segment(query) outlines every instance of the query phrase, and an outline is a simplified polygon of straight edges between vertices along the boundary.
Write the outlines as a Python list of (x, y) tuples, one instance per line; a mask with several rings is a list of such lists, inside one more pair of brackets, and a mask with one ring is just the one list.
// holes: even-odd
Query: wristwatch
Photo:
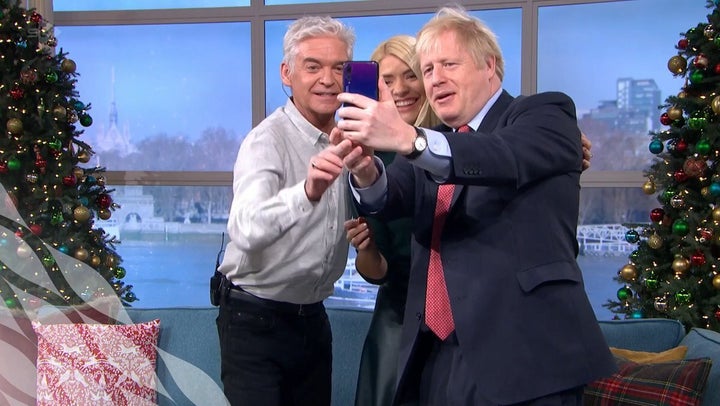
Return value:
[(413, 142), (413, 148), (412, 152), (404, 156), (408, 159), (414, 159), (421, 155), (428, 147), (427, 137), (425, 133), (421, 128), (415, 127), (416, 133), (417, 134)]

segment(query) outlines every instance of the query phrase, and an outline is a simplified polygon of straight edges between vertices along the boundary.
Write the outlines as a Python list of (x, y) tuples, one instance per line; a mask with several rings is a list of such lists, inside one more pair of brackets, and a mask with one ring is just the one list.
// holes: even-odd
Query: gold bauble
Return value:
[(649, 236), (647, 240), (647, 243), (650, 248), (655, 249), (659, 249), (663, 244), (663, 238), (656, 234), (652, 234), (654, 235)]
[(62, 120), (66, 119), (67, 113), (66, 108), (62, 106), (55, 106), (53, 109), (53, 116), (58, 120)]
[(99, 256), (95, 255), (94, 254), (91, 258), (90, 262), (91, 266), (96, 267), (100, 265), (101, 263), (101, 259)]
[(682, 99), (687, 97), (687, 93), (684, 91), (680, 91), (677, 95), (678, 98)]
[(714, 97), (711, 103), (711, 105), (712, 109), (715, 114), (720, 114), (720, 96), (715, 96), (717, 97)]
[(78, 167), (74, 167), (73, 170), (73, 174), (78, 181), (78, 182), (81, 180), (84, 175), (84, 171), (82, 168)]
[(89, 257), (89, 253), (86, 248), (80, 247), (82, 248), (79, 248), (75, 251), (74, 256), (75, 258), (81, 261), (85, 261)]
[(106, 258), (105, 263), (108, 267), (113, 267), (115, 266), (117, 261), (116, 257), (112, 255), (108, 255)]
[(712, 282), (713, 286), (716, 290), (720, 290), (720, 274), (714, 276)]
[(100, 176), (96, 178), (97, 185), (100, 186), (105, 186), (106, 182), (106, 180), (104, 176)]
[(681, 275), (685, 273), (690, 267), (690, 262), (688, 259), (681, 256), (677, 256), (672, 263), (672, 268), (675, 272), (676, 275)]
[(61, 63), (61, 70), (66, 73), (74, 73), (76, 70), (76, 63), (71, 59), (64, 59)]
[(77, 155), (77, 158), (79, 162), (85, 163), (89, 162), (90, 158), (90, 154), (89, 152), (85, 150), (81, 150)]
[(653, 183), (650, 179), (643, 184), (642, 189), (645, 194), (650, 195), (654, 193), (655, 193), (656, 189), (654, 182)]
[(682, 118), (683, 114), (682, 109), (678, 108), (677, 106), (673, 106), (667, 110), (668, 117), (673, 120), (677, 120), (681, 118)]
[(107, 209), (102, 209), (98, 210), (98, 217), (103, 220), (108, 220), (111, 216), (111, 211)]
[(720, 206), (713, 208), (712, 213), (712, 219), (715, 221), (720, 221)]
[(12, 118), (7, 121), (6, 126), (8, 132), (15, 135), (22, 133), (23, 129), (23, 124), (21, 120), (16, 118)]
[(705, 186), (706, 187), (701, 188), (701, 195), (702, 197), (707, 199), (708, 198), (711, 196), (709, 187)]
[(684, 73), (687, 67), (687, 60), (683, 57), (679, 55), (675, 55), (669, 59), (667, 66), (668, 66), (669, 71), (676, 75)]
[(78, 205), (73, 211), (73, 215), (75, 219), (79, 222), (84, 222), (91, 218), (91, 213), (89, 209), (82, 205)]
[(632, 281), (636, 279), (637, 275), (637, 270), (635, 266), (631, 264), (627, 264), (621, 268), (619, 272), (619, 275), (623, 280), (628, 281)]

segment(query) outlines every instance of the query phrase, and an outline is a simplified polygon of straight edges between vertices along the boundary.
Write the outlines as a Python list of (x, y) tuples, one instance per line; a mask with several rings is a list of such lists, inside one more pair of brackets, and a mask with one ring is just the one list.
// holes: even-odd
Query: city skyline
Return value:
[[(132, 143), (161, 133), (196, 140), (205, 129), (221, 127), (234, 131), (237, 136), (243, 137), (251, 128), (250, 99), (252, 91), (267, 91), (267, 114), (284, 102), (286, 96), (279, 80), (280, 42), (289, 21), (272, 21), (267, 23), (266, 44), (275, 44), (267, 49), (266, 85), (252, 87), (250, 82), (249, 47), (249, 23), (181, 24), (162, 25), (57, 27), (58, 47), (78, 64), (77, 89), (83, 102), (91, 104), (90, 114), (96, 123), (108, 122), (113, 94), (117, 103), (119, 127), (127, 124)], [(704, 1), (689, 3), (677, 13), (668, 16), (659, 3), (672, 4), (672, 0), (642, 0), (632, 2), (546, 7), (540, 8), (538, 56), (538, 91), (557, 90), (566, 92), (575, 100), (579, 117), (600, 105), (601, 101), (615, 99), (615, 83), (618, 78), (654, 79), (661, 90), (663, 99), (679, 91), (683, 82), (667, 71), (667, 60), (676, 53), (674, 47), (681, 33), (705, 19)], [(366, 59), (376, 44), (391, 35), (416, 32), (431, 14), (418, 15), (344, 18), (358, 33), (354, 59)], [(520, 86), (520, 9), (504, 9), (475, 12), (497, 33), (506, 58), (507, 71), (504, 85), (513, 94), (518, 94)], [(614, 27), (613, 31), (597, 36), (594, 27)], [(618, 19), (616, 15), (633, 15), (638, 18)], [(116, 84), (113, 90), (111, 76), (114, 69)], [(92, 133), (97, 127), (90, 126), (85, 132)], [(612, 32), (623, 33), (613, 38)]]

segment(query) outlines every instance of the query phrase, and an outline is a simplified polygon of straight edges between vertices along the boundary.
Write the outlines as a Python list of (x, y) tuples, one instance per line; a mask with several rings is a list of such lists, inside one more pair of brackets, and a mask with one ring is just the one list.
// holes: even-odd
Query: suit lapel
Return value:
[[(503, 90), (501, 94), (485, 116), (475, 132), (487, 133), (493, 131), (497, 126), (500, 118), (514, 99), (507, 91)], [(454, 190), (450, 208), (451, 211), (466, 186), (465, 185), (456, 184)], [(449, 129), (446, 131), (452, 131), (448, 126), (443, 126)]]

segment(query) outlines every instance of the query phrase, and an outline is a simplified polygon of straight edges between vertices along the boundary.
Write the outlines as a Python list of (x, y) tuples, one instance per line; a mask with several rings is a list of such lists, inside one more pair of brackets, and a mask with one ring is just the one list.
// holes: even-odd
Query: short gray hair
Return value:
[(287, 64), (291, 72), (294, 70), (294, 61), (298, 51), (298, 44), (304, 40), (311, 38), (325, 36), (335, 36), (346, 44), (347, 50), (348, 60), (352, 59), (355, 40), (355, 35), (352, 29), (338, 20), (328, 16), (306, 16), (298, 19), (290, 25), (284, 37), (283, 44), (283, 58), (282, 62)]

